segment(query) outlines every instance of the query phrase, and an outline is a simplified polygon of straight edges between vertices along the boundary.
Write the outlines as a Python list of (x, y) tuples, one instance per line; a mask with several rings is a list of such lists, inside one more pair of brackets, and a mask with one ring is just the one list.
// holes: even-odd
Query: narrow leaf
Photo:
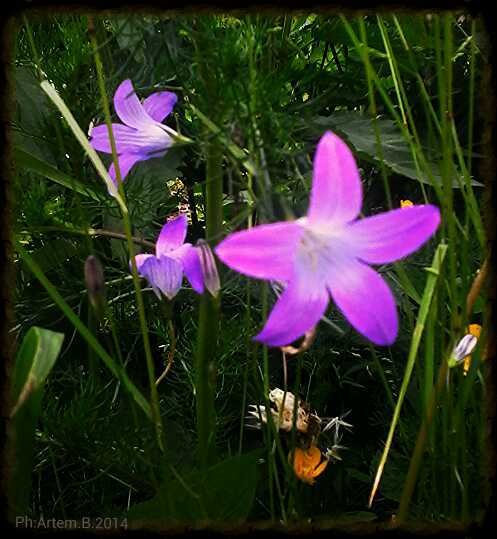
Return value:
[(50, 164), (26, 151), (19, 147), (14, 147), (14, 154), (16, 162), (26, 169), (36, 173), (62, 186), (77, 192), (96, 201), (102, 200), (96, 192), (79, 181), (66, 174)]

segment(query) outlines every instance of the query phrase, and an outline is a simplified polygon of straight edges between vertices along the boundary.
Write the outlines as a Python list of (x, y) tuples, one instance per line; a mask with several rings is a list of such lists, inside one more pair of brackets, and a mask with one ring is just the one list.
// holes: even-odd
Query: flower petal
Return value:
[(283, 346), (291, 343), (317, 324), (325, 312), (329, 299), (329, 295), (325, 287), (320, 283), (316, 283), (312, 274), (302, 270), (297, 272), (277, 301), (263, 329), (254, 339), (271, 346)]
[(304, 230), (295, 222), (279, 222), (277, 223), (260, 225), (248, 230), (233, 233), (227, 236), (215, 249), (217, 255), (223, 263), (232, 269), (249, 276), (262, 279), (289, 280), (293, 274), (294, 261), (298, 243)]
[(342, 313), (356, 330), (377, 345), (390, 345), (395, 341), (398, 330), (398, 322), (396, 305), (394, 297), (389, 287), (380, 275), (370, 267), (357, 260), (351, 260), (347, 264), (343, 264), (332, 269), (328, 276), (327, 283), (333, 300)]
[(128, 79), (122, 82), (117, 89), (114, 96), (114, 104), (115, 110), (122, 122), (128, 126), (138, 129), (143, 129), (151, 125), (155, 124), (155, 121), (146, 113), (135, 92), (131, 81)]
[(310, 204), (307, 216), (310, 222), (317, 223), (342, 223), (350, 221), (356, 218), (360, 211), (362, 202), (362, 188), (358, 168), (354, 157), (348, 146), (336, 135), (329, 131), (323, 135), (318, 144), (314, 158), (313, 175)]
[[(140, 273), (142, 265), (143, 265), (145, 261), (149, 259), (151, 257), (155, 258), (154, 255), (148, 254), (138, 254), (134, 256), (136, 257), (135, 258), (137, 269), (137, 271)], [(131, 266), (131, 261), (130, 263), (130, 268)]]
[(180, 214), (163, 225), (156, 243), (156, 256), (158, 257), (176, 249), (184, 243), (187, 231), (187, 218), (185, 214)]
[(370, 264), (380, 264), (392, 262), (408, 255), (416, 250), (433, 235), (440, 223), (440, 213), (437, 207), (430, 205), (417, 205), (393, 210), (370, 217), (359, 220), (349, 225), (347, 232), (350, 237), (350, 244), (353, 248), (355, 256)]
[[(117, 154), (128, 153), (141, 153), (154, 152), (165, 147), (170, 146), (170, 137), (161, 131), (158, 132), (155, 125), (151, 135), (151, 129), (145, 130), (140, 130), (120, 124), (112, 124)], [(106, 124), (102, 124), (94, 127), (91, 132), (90, 142), (94, 149), (103, 152), (112, 153), (110, 142), (108, 134), (108, 129)]]
[[(124, 181), (129, 172), (134, 165), (139, 161), (148, 159), (147, 155), (136, 153), (125, 153), (118, 156), (119, 169), (121, 176), (122, 181)], [(109, 169), (109, 174), (114, 183), (117, 185), (116, 173), (113, 161)]]
[(177, 101), (177, 95), (171, 92), (165, 91), (161, 92), (157, 92), (152, 94), (143, 101), (143, 107), (147, 114), (154, 120), (161, 123), (171, 112)]
[(212, 296), (217, 297), (218, 293), (221, 288), (217, 265), (212, 250), (206, 241), (202, 240), (198, 240), (196, 249), (200, 263), (202, 276), (205, 288), (207, 289)]
[(164, 256), (159, 258), (150, 257), (141, 265), (140, 274), (146, 278), (155, 290), (160, 290), (168, 299), (172, 299), (177, 293), (181, 286), (183, 272), (181, 264), (177, 260)]
[(200, 262), (199, 249), (190, 245), (190, 247), (184, 251), (181, 257), (184, 272), (186, 277), (195, 291), (201, 295), (204, 291), (204, 280)]

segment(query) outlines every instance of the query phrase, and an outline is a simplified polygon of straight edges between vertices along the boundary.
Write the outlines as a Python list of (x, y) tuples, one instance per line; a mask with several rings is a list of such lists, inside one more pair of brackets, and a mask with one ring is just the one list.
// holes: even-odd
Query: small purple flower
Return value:
[[(161, 123), (169, 115), (177, 101), (177, 97), (175, 93), (164, 91), (151, 94), (141, 104), (134, 90), (131, 82), (128, 78), (122, 82), (117, 89), (114, 96), (114, 108), (123, 124), (112, 124), (118, 158), (121, 177), (123, 181), (131, 169), (139, 161), (164, 156), (173, 142), (171, 135), (174, 131)], [(90, 142), (94, 149), (106, 153), (112, 153), (108, 132), (106, 123), (92, 128), (90, 134)], [(109, 175), (116, 184), (116, 176), (114, 164), (109, 168)]]
[(204, 285), (200, 260), (199, 249), (188, 243), (184, 243), (187, 229), (187, 217), (183, 214), (167, 222), (162, 228), (156, 243), (156, 255), (140, 254), (135, 257), (139, 274), (148, 280), (159, 299), (161, 291), (169, 300), (174, 297), (180, 289), (184, 273), (194, 290), (200, 294), (204, 292)]
[(292, 221), (261, 225), (248, 230), (231, 234), (214, 249), (219, 258), (232, 269), (252, 277), (286, 283), (286, 288), (277, 301), (263, 329), (254, 339), (272, 346), (284, 346), (294, 341), (316, 325), (323, 315), (331, 298), (354, 328), (374, 343), (380, 345), (390, 345), (395, 341), (398, 330), (398, 320), (394, 296), (381, 276), (368, 265), (390, 263), (415, 251), (431, 237), (440, 223), (439, 209), (431, 205), (420, 205), (393, 210), (363, 219), (357, 219), (362, 203), (362, 188), (358, 169), (351, 151), (339, 137), (327, 131), (319, 142), (314, 159), (312, 188), (307, 216)]

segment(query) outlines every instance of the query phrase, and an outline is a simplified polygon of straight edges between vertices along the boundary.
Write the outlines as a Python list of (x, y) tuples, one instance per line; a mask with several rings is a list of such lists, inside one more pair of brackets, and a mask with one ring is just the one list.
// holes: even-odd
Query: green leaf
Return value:
[[(346, 138), (358, 153), (362, 153), (376, 161), (380, 161), (375, 130), (372, 119), (358, 112), (350, 111), (338, 111), (327, 117), (319, 116), (314, 122), (321, 128), (330, 128)], [(394, 122), (388, 119), (381, 118), (375, 120), (380, 136), (382, 158), (385, 165), (397, 174), (431, 185), (430, 177), (424, 171), (420, 176), (417, 171), (411, 150), (400, 130)], [(435, 182), (442, 184), (442, 179), (434, 163), (428, 163)], [(452, 188), (460, 188), (465, 182), (461, 175), (459, 178), (453, 178)], [(483, 187), (482, 183), (472, 179), (471, 184), (478, 187)]]
[(48, 118), (51, 113), (48, 100), (45, 94), (41, 91), (37, 77), (31, 68), (24, 66), (17, 66), (15, 70), (15, 97), (17, 105), (17, 111), (16, 120), (18, 124), (22, 126), (23, 130), (30, 133), (35, 132), (41, 133)]
[(62, 172), (52, 165), (26, 151), (19, 147), (14, 147), (14, 155), (16, 162), (22, 167), (38, 174), (62, 186), (77, 192), (96, 201), (102, 200), (95, 191), (81, 182)]
[(63, 334), (36, 327), (32, 327), (27, 333), (18, 352), (14, 367), (12, 390), (12, 397), (13, 407), (11, 412), (13, 437), (12, 442), (12, 448), (15, 458), (10, 479), (10, 498), (12, 503), (11, 508), (14, 515), (26, 514), (30, 496), (32, 467), (33, 463), (35, 430), (40, 413), (44, 384), (53, 367), (60, 352), (64, 336)]
[(250, 511), (255, 497), (257, 482), (257, 461), (261, 453), (257, 451), (248, 454), (232, 457), (209, 468), (204, 472), (196, 470), (182, 476), (175, 472), (175, 476), (161, 486), (156, 496), (149, 501), (133, 506), (128, 513), (129, 525), (133, 528), (158, 528), (165, 529), (181, 523), (196, 524), (205, 524), (209, 522), (240, 523), (246, 519)]

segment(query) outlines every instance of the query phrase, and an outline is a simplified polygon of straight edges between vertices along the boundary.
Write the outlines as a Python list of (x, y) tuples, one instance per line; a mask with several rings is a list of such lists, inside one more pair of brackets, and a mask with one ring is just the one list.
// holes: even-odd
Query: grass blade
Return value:
[(411, 342), (407, 365), (391, 423), (384, 450), (378, 466), (373, 486), (369, 500), (369, 508), (371, 506), (378, 487), (393, 439), (394, 432), (398, 422), (403, 401), (406, 394), (424, 329), (430, 306), (434, 294), (436, 282), (440, 274), (440, 270), (447, 250), (447, 244), (440, 244), (435, 253), (431, 267), (427, 269), (428, 275), (421, 303), (418, 317)]
[(87, 137), (81, 129), (71, 112), (52, 84), (45, 80), (41, 83), (41, 87), (59, 110), (67, 122), (73, 133), (92, 162), (95, 168), (106, 184), (109, 192), (117, 201), (120, 205), (124, 213), (128, 211), (121, 196), (119, 195), (117, 187), (110, 177), (101, 160), (96, 152), (90, 144)]

